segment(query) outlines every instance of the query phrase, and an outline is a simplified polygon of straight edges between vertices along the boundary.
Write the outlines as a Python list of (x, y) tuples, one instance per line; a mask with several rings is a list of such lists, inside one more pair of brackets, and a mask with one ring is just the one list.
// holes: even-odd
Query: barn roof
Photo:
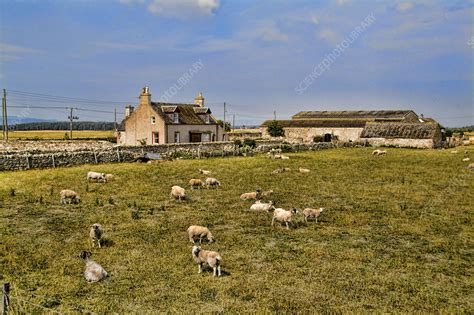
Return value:
[(200, 117), (198, 113), (210, 113), (209, 109), (203, 111), (199, 110), (199, 106), (195, 104), (187, 104), (165, 103), (152, 102), (151, 106), (164, 120), (166, 124), (174, 124), (173, 119), (166, 114), (177, 112), (178, 114), (179, 124), (200, 125), (217, 124), (217, 122), (211, 114), (210, 118), (209, 123), (207, 123)]
[(382, 123), (367, 123), (361, 134), (361, 138), (395, 138), (418, 139), (430, 139), (435, 137), (439, 130), (439, 125), (436, 123), (393, 123), (386, 122)]
[[(315, 128), (326, 128), (324, 127), (333, 128), (363, 128), (367, 122), (363, 120), (310, 120), (312, 119), (302, 120), (295, 119), (293, 120), (278, 120), (281, 126), (285, 128), (289, 128), (293, 127), (296, 128), (301, 127), (301, 128), (305, 127), (310, 128), (310, 127)], [(266, 127), (274, 120), (266, 120), (260, 127)]]
[(371, 111), (363, 110), (356, 111), (302, 111), (292, 116), (292, 119), (357, 119), (374, 120), (378, 119), (389, 120), (395, 120), (402, 119), (410, 113), (415, 113), (411, 110), (375, 110)]

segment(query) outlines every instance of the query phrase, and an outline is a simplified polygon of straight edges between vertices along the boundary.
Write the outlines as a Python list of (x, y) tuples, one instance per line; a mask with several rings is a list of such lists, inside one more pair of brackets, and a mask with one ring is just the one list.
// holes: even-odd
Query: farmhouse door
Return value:
[(190, 142), (201, 142), (201, 133), (190, 133)]

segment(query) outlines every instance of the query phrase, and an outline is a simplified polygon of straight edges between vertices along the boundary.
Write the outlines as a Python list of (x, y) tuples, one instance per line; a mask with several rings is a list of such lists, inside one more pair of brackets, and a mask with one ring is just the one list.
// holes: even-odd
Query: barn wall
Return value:
[[(322, 136), (327, 133), (337, 136), (339, 141), (345, 142), (354, 141), (359, 141), (361, 133), (364, 128), (306, 128), (286, 127), (284, 129), (285, 133), (285, 137), (289, 140), (297, 140), (305, 142), (313, 142), (313, 138), (316, 136)], [(266, 128), (262, 128), (262, 135), (265, 139), (269, 137)]]

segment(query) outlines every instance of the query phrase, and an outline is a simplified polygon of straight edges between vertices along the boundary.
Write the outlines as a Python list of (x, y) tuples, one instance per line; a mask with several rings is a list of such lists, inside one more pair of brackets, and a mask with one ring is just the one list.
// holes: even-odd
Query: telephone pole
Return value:
[(8, 140), (8, 125), (7, 106), (6, 93), (6, 89), (3, 89), (2, 108), (2, 114), (3, 138), (4, 140)]
[(114, 108), (114, 126), (116, 133), (117, 131), (117, 110), (118, 109)]
[(232, 129), (235, 129), (235, 114), (233, 114), (232, 127)]
[(223, 125), (223, 141), (225, 141), (226, 127), (226, 102), (224, 102), (224, 110)]
[(276, 110), (274, 110), (274, 120), (276, 120)]
[(70, 121), (70, 139), (72, 140), (73, 121), (73, 120), (77, 120), (80, 118), (76, 116), (73, 116), (73, 109), (75, 108), (71, 107), (70, 110), (70, 116), (69, 114), (68, 118)]

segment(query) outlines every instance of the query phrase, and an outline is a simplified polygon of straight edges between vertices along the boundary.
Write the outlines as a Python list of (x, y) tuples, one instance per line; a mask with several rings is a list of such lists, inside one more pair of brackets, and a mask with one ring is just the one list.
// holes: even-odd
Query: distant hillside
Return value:
[(56, 120), (48, 119), (43, 119), (31, 117), (10, 116), (9, 116), (8, 117), (8, 123), (10, 126), (20, 124), (38, 122), (53, 122)]
[[(61, 122), (36, 122), (16, 124), (8, 127), (10, 130), (19, 131), (42, 130), (69, 130), (69, 122), (65, 121)], [(73, 127), (74, 130), (98, 130), (103, 131), (114, 130), (114, 122), (99, 122), (81, 121), (79, 122), (74, 122)]]

